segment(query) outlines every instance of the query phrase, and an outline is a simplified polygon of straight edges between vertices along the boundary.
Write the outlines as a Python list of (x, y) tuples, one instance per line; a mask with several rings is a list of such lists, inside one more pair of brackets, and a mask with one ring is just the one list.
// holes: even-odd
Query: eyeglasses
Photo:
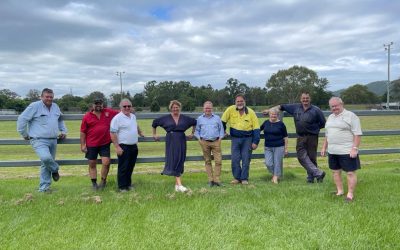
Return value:
[(129, 105), (126, 105), (121, 107), (125, 108), (131, 108), (133, 106)]

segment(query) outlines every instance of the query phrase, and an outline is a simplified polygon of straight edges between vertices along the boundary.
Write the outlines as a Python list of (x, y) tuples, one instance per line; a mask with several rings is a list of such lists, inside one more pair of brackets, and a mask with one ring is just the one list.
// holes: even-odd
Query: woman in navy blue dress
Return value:
[(186, 157), (186, 138), (185, 131), (191, 127), (192, 127), (192, 132), (187, 138), (192, 139), (195, 129), (196, 123), (196, 119), (190, 117), (182, 114), (180, 114), (182, 104), (176, 100), (170, 101), (169, 109), (171, 114), (160, 117), (154, 120), (152, 124), (153, 130), (153, 138), (159, 142), (159, 138), (155, 129), (159, 126), (163, 128), (167, 132), (166, 136), (165, 151), (165, 166), (162, 174), (164, 175), (175, 176), (176, 181), (175, 184), (175, 191), (180, 192), (186, 192), (188, 189), (182, 185), (181, 176), (184, 171), (184, 164)]

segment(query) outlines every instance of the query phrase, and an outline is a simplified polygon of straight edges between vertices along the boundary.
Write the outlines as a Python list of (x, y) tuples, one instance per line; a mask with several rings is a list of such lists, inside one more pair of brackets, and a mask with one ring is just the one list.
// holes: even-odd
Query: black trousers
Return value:
[(132, 145), (120, 144), (120, 146), (123, 150), (123, 154), (120, 156), (118, 156), (118, 170), (117, 174), (118, 184), (119, 189), (128, 189), (132, 184), (131, 177), (134, 169), (138, 154), (138, 148), (136, 144)]

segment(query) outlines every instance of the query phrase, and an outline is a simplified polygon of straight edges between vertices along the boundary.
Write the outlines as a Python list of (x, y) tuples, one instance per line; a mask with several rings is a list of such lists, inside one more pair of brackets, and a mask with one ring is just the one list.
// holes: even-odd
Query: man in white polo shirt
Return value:
[(120, 103), (121, 112), (112, 119), (110, 127), (110, 131), (111, 139), (115, 147), (116, 152), (118, 157), (118, 170), (117, 175), (118, 183), (118, 187), (121, 192), (129, 191), (132, 187), (132, 183), (131, 178), (135, 164), (137, 159), (138, 151), (137, 142), (138, 144), (138, 135), (144, 136), (139, 127), (136, 120), (136, 116), (132, 113), (133, 109), (132, 104), (129, 99), (123, 99)]
[(328, 118), (325, 127), (325, 139), (321, 151), (322, 156), (326, 156), (326, 151), (329, 153), (328, 158), (329, 167), (333, 172), (333, 178), (337, 189), (336, 196), (342, 196), (344, 193), (341, 175), (341, 170), (347, 172), (348, 191), (345, 200), (349, 202), (353, 201), (354, 197), (354, 193), (357, 182), (356, 170), (360, 168), (360, 162), (358, 154), (358, 149), (360, 144), (362, 132), (359, 118), (352, 112), (344, 109), (343, 101), (338, 97), (332, 97), (329, 101), (329, 105), (332, 113)]

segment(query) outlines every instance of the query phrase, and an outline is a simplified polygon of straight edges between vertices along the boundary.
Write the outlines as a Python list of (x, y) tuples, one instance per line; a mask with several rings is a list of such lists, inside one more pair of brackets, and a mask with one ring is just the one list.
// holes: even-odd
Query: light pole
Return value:
[(390, 108), (389, 104), (390, 92), (390, 55), (391, 45), (393, 45), (393, 42), (389, 42), (391, 43), (385, 44), (383, 45), (388, 52), (388, 71), (387, 69), (388, 74), (387, 91), (387, 103), (386, 105), (388, 110)]
[(120, 92), (121, 100), (119, 101), (122, 101), (123, 97), (122, 82), (122, 74), (125, 74), (125, 72), (118, 71), (117, 73), (116, 71), (116, 75), (119, 76), (120, 80)]

